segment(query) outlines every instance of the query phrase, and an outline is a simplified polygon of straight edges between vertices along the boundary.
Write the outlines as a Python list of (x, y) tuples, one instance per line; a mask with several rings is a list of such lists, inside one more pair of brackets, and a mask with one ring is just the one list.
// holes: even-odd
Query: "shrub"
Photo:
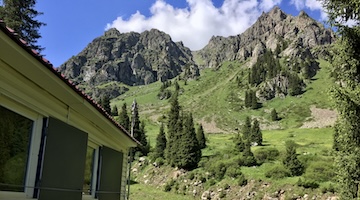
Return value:
[(303, 181), (300, 177), (297, 183), (297, 185), (301, 187), (315, 189), (319, 187), (319, 185), (316, 181), (312, 180), (305, 180)]
[(212, 176), (218, 180), (221, 180), (224, 176), (226, 172), (227, 168), (225, 164), (222, 162), (216, 162), (215, 164), (210, 167), (209, 171)]
[(334, 185), (330, 184), (327, 186), (325, 186), (321, 188), (322, 193), (328, 193), (326, 192), (335, 193), (336, 191), (336, 187), (335, 189)]
[(226, 175), (232, 178), (236, 178), (240, 176), (241, 174), (242, 176), (242, 173), (240, 167), (234, 166), (230, 166), (226, 171)]
[(195, 174), (192, 172), (191, 171), (188, 175), (188, 179), (193, 180), (195, 178)]
[(247, 185), (247, 180), (243, 174), (242, 174), (238, 177), (238, 181), (237, 181), (239, 186), (243, 186)]
[(265, 176), (268, 178), (279, 179), (283, 178), (291, 176), (290, 175), (290, 171), (283, 167), (284, 166), (279, 165), (277, 166), (276, 166), (265, 172)]
[(332, 163), (323, 161), (319, 161), (315, 162), (312, 162), (307, 168), (304, 175), (305, 178), (311, 180), (316, 180), (322, 182), (331, 181), (335, 176), (335, 171), (333, 166)]
[(163, 158), (160, 157), (155, 160), (155, 161), (159, 167), (163, 165), (164, 165), (165, 162)]
[(267, 161), (271, 161), (276, 160), (276, 159), (279, 155), (280, 154), (279, 150), (273, 147), (269, 147), (271, 148), (263, 148), (259, 149), (254, 152), (254, 155), (258, 163), (263, 163)]
[(171, 190), (175, 183), (175, 181), (176, 180), (172, 179), (166, 183), (164, 187), (164, 191), (167, 192), (171, 191)]
[(256, 158), (253, 156), (239, 156), (237, 159), (237, 164), (240, 166), (248, 166), (246, 167), (256, 166), (257, 164)]

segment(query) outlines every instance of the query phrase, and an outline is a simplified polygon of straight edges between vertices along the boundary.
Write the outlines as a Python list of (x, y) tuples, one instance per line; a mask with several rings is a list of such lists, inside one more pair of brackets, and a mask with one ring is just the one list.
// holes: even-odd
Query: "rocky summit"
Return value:
[(183, 73), (184, 78), (193, 78), (199, 75), (198, 67), (192, 59), (192, 52), (180, 42), (175, 43), (171, 40), (170, 36), (158, 30), (154, 29), (140, 33), (131, 32), (129, 33), (121, 33), (115, 29), (109, 29), (104, 35), (95, 39), (83, 50), (78, 55), (74, 56), (59, 67), (59, 71), (77, 84), (85, 85), (88, 87), (94, 87), (109, 82), (119, 82), (128, 85), (139, 85), (148, 84), (159, 80), (164, 81), (175, 77)]
[(280, 50), (283, 56), (298, 57), (303, 51), (300, 49), (310, 49), (316, 46), (330, 44), (334, 42), (335, 36), (331, 29), (327, 29), (320, 23), (309, 17), (305, 12), (301, 11), (298, 16), (295, 17), (284, 13), (279, 7), (274, 7), (270, 12), (262, 14), (254, 24), (243, 33), (235, 36), (226, 37), (216, 36), (212, 37), (207, 46), (195, 53), (202, 61), (202, 67), (217, 68), (223, 61), (232, 61), (236, 60), (240, 61), (244, 61), (251, 57), (252, 63), (254, 63), (259, 55), (263, 54), (267, 48), (273, 51)]

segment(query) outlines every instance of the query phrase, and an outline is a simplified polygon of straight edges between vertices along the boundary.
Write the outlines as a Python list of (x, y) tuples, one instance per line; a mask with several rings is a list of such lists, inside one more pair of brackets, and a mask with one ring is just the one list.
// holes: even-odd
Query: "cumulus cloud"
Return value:
[(328, 17), (320, 1), (316, 0), (291, 0), (290, 3), (291, 4), (295, 6), (297, 10), (309, 9), (312, 11), (319, 11), (320, 13), (320, 20), (327, 20)]
[(120, 16), (111, 23), (107, 24), (106, 29), (112, 28), (116, 28), (121, 32), (131, 32), (129, 31), (141, 32), (155, 28), (168, 33), (174, 41), (183, 41), (184, 45), (188, 47), (192, 50), (198, 50), (204, 47), (213, 35), (227, 36), (234, 35), (241, 33), (254, 23), (263, 11), (268, 11), (274, 6), (280, 4), (282, 0), (224, 0), (223, 4), (219, 7), (215, 7), (211, 0), (187, 0), (188, 8), (176, 8), (169, 4), (163, 0), (157, 0), (150, 8), (151, 15), (147, 17), (140, 13), (139, 11), (131, 15), (129, 19), (125, 19)]

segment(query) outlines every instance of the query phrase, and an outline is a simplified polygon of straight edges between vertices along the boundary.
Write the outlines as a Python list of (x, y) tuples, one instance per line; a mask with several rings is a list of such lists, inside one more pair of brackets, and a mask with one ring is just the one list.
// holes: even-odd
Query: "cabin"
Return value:
[(15, 32), (9, 28), (0, 19), (0, 199), (76, 200), (87, 199), (112, 200), (127, 199), (126, 194), (128, 171), (128, 153), (130, 148), (140, 145), (133, 137), (94, 101), (63, 76), (44, 58), (38, 53), (27, 46), (26, 42), (19, 38)]

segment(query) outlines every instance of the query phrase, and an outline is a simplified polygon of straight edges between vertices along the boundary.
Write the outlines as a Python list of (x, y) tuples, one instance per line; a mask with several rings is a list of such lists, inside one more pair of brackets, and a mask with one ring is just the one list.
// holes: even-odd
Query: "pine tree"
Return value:
[[(359, 96), (360, 90), (360, 38), (360, 8), (359, 1), (355, 0), (342, 1), (336, 0), (322, 0), (324, 6), (329, 16), (330, 23), (337, 26), (341, 36), (337, 41), (333, 50), (332, 58), (331, 62), (333, 66), (333, 75), (338, 84), (334, 86), (331, 92), (332, 99), (334, 100), (335, 106), (339, 114), (338, 120), (335, 126), (335, 136), (334, 140), (335, 156), (335, 163), (337, 175), (337, 180), (340, 186), (339, 189), (341, 199), (359, 199), (360, 195), (360, 190), (359, 186), (360, 178), (360, 113), (360, 100)], [(348, 27), (342, 23), (353, 19), (357, 24), (352, 27)]]
[(198, 141), (200, 149), (204, 149), (206, 146), (206, 140), (202, 124), (201, 123), (198, 127), (197, 131), (196, 132), (196, 137)]
[(180, 133), (182, 128), (181, 124), (180, 113), (181, 108), (178, 101), (177, 94), (176, 92), (172, 98), (171, 97), (171, 102), (170, 111), (168, 115), (168, 121), (167, 126), (168, 132), (168, 136), (167, 138), (168, 140), (165, 152), (165, 156), (166, 160), (170, 165), (174, 166), (175, 164), (175, 156), (176, 158), (178, 144), (179, 134)]
[(125, 102), (122, 106), (122, 108), (119, 114), (118, 123), (123, 126), (126, 130), (130, 131), (131, 126), (129, 117), (127, 111), (127, 106)]
[(247, 91), (245, 93), (245, 107), (247, 108), (251, 107), (251, 98), (249, 93), (251, 92)]
[(253, 126), (251, 128), (251, 142), (255, 142), (259, 145), (262, 145), (263, 138), (262, 137), (262, 133), (260, 127), (259, 121), (256, 118), (253, 123)]
[(154, 152), (155, 152), (155, 158), (166, 158), (164, 157), (164, 153), (166, 146), (167, 141), (166, 138), (164, 128), (164, 126), (162, 123), (158, 135), (156, 139), (156, 144)]
[(190, 170), (196, 168), (201, 158), (201, 149), (197, 140), (194, 126), (192, 114), (191, 113), (189, 114), (184, 116), (183, 125), (183, 131), (179, 139), (179, 148), (177, 149), (177, 153), (176, 155), (177, 157), (175, 165), (176, 166), (183, 169)]
[(136, 152), (140, 152), (141, 155), (147, 155), (147, 154), (149, 151), (148, 147), (148, 143), (145, 131), (145, 122), (142, 123), (141, 124), (139, 115), (137, 102), (134, 100), (132, 107), (133, 111), (133, 116), (132, 114), (133, 120), (132, 118), (133, 124), (133, 135), (135, 139), (141, 143), (143, 147), (139, 148), (141, 147), (134, 148)]
[(113, 106), (113, 108), (111, 110), (111, 115), (114, 116), (118, 116), (118, 110), (117, 106)]
[(145, 129), (145, 123), (143, 120), (140, 125), (140, 137), (139, 141), (143, 146), (140, 151), (142, 155), (143, 156), (147, 156), (148, 152), (149, 154), (150, 148), (150, 144), (148, 140), (147, 141), (147, 137)]
[(304, 168), (303, 164), (298, 160), (296, 152), (296, 144), (294, 141), (290, 140), (285, 142), (286, 150), (285, 159), (284, 157), (283, 163), (286, 169), (287, 168), (289, 170), (292, 176), (298, 176), (303, 174)]
[(276, 110), (274, 109), (272, 109), (271, 112), (271, 120), (273, 121), (277, 121), (278, 119), (278, 115)]
[(40, 46), (36, 44), (38, 39), (41, 38), (39, 31), (40, 27), (45, 25), (45, 23), (40, 22), (35, 18), (44, 13), (39, 12), (34, 9), (35, 8), (36, 0), (2, 0), (2, 6), (0, 6), (0, 19), (4, 20), (7, 26), (11, 28), (19, 34), (20, 38), (24, 39), (29, 44), (30, 48), (39, 51), (44, 50)]
[(256, 93), (255, 91), (250, 90), (251, 103), (251, 107), (252, 109), (256, 109), (259, 108), (257, 100)]
[(103, 109), (109, 114), (111, 114), (110, 100), (110, 96), (109, 95), (105, 95), (101, 97), (100, 104)]
[(251, 132), (251, 121), (249, 116), (247, 116), (245, 120), (244, 124), (242, 128), (242, 133), (245, 140), (249, 139)]
[(234, 141), (235, 145), (235, 150), (238, 152), (243, 152), (245, 148), (245, 144), (241, 135), (239, 134), (238, 133), (235, 137)]

